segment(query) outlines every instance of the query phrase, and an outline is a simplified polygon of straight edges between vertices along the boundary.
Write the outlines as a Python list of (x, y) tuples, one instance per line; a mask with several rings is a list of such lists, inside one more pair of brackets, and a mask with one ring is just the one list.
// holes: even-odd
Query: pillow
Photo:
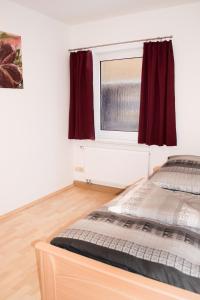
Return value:
[(196, 162), (194, 161), (199, 162), (200, 162), (200, 156), (192, 155), (173, 155), (175, 156), (170, 156), (169, 155), (168, 160), (174, 160), (172, 161), (176, 160), (174, 161), (179, 160), (186, 160)]
[(173, 190), (186, 192), (196, 194), (200, 194), (200, 156), (184, 155), (173, 156), (169, 157), (167, 162), (150, 178), (150, 181), (158, 185), (163, 188)]
[(115, 201), (109, 203), (108, 210), (115, 213), (132, 216), (137, 218), (141, 218), (146, 219), (150, 221), (154, 221), (162, 224), (180, 226), (191, 230), (196, 232), (200, 232), (200, 196), (187, 193), (177, 192), (172, 191), (163, 189), (149, 181), (147, 181), (144, 185), (132, 190), (131, 189), (125, 194), (121, 198), (117, 197)]

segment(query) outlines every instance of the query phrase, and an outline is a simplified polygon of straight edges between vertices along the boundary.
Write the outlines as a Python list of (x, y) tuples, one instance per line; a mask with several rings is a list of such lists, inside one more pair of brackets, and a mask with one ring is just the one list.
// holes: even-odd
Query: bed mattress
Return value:
[[(115, 200), (108, 205), (104, 206), (98, 210), (93, 212), (83, 219), (80, 220), (53, 238), (51, 244), (62, 248), (97, 260), (138, 274), (200, 294), (200, 235), (199, 231), (187, 226), (181, 226), (175, 222), (170, 224), (163, 222), (159, 219), (147, 218), (146, 209), (144, 214), (132, 215), (114, 212), (111, 207), (122, 200), (127, 196), (127, 192)], [(137, 204), (140, 203), (138, 194), (133, 190)], [(145, 191), (140, 189), (139, 193), (145, 198)], [(156, 198), (156, 192), (153, 190), (152, 197)], [(188, 193), (185, 198), (188, 202)], [(136, 211), (141, 211), (137, 206)], [(134, 202), (133, 196), (130, 201)], [(177, 206), (180, 208), (180, 201)], [(160, 209), (164, 209), (161, 204)]]

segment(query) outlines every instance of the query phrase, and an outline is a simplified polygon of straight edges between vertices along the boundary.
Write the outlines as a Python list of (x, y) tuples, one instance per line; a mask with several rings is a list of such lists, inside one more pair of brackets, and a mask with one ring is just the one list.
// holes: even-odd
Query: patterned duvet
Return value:
[[(193, 229), (191, 226), (181, 226), (177, 221), (167, 223), (166, 220), (162, 222), (162, 218), (157, 218), (154, 216), (159, 215), (159, 211), (151, 218), (151, 206), (149, 203), (158, 203), (163, 190), (147, 182), (148, 188), (140, 187), (136, 187), (129, 188), (126, 192), (98, 210), (91, 213), (85, 218), (78, 221), (55, 237), (51, 242), (54, 245), (121, 268), (170, 284), (199, 293), (200, 293), (200, 236), (198, 228)], [(134, 203), (134, 199), (137, 199), (136, 203), (140, 213), (135, 215), (130, 213), (118, 213), (118, 210), (113, 208), (121, 207), (129, 202)], [(198, 203), (200, 197), (194, 194), (188, 203)], [(160, 214), (166, 212), (165, 206), (159, 205)], [(187, 203), (188, 199), (188, 193), (182, 193), (182, 203), (184, 203), (184, 194)], [(175, 205), (173, 200), (172, 204), (175, 209), (180, 209), (180, 203)], [(148, 202), (142, 201), (140, 206), (139, 198), (144, 199), (148, 197)], [(168, 195), (163, 189), (165, 202), (167, 200)]]

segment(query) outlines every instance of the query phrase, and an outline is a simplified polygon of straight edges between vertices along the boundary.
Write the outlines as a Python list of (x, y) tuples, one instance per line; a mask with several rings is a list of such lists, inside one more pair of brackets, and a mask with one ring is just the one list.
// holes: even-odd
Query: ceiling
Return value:
[(12, 0), (12, 1), (47, 15), (68, 24), (75, 24), (107, 18), (117, 16), (144, 11), (162, 8), (200, 1), (200, 0), (55, 0), (57, 1), (49, 0)]

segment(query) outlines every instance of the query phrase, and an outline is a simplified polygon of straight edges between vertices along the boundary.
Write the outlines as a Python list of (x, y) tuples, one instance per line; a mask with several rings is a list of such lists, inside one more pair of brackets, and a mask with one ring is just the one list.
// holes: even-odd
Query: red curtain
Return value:
[(144, 43), (143, 62), (142, 71), (141, 94), (139, 126), (138, 143), (162, 146), (162, 145), (173, 146), (177, 145), (176, 130), (175, 107), (174, 77), (174, 62), (172, 41), (163, 41), (161, 42), (150, 42)]
[(69, 122), (69, 133), (68, 135), (69, 139), (95, 139), (94, 120), (93, 97), (93, 68), (92, 51), (78, 51), (70, 54), (70, 99)]

